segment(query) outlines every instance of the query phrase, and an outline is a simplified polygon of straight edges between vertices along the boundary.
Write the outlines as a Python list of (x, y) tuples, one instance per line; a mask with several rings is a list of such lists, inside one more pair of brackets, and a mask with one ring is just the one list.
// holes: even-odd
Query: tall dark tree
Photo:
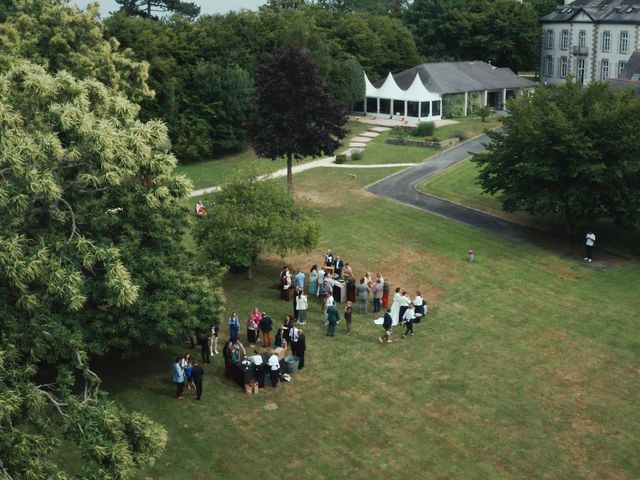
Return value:
[(309, 156), (332, 155), (339, 146), (339, 140), (347, 134), (343, 126), (346, 121), (343, 106), (333, 98), (317, 67), (306, 52), (294, 47), (278, 50), (259, 70), (256, 81), (257, 93), (255, 119), (251, 127), (253, 146), (259, 156), (273, 159), (285, 157), (287, 161), (287, 181), (289, 192), (293, 190), (292, 168), (293, 160)]
[(640, 221), (640, 161), (637, 154), (640, 148), (640, 102), (635, 100), (631, 91), (615, 90), (602, 83), (592, 84), (585, 88), (570, 79), (565, 85), (552, 89), (538, 88), (532, 95), (519, 97), (509, 104), (510, 116), (503, 118), (503, 128), (498, 132), (490, 134), (493, 140), (486, 152), (475, 156), (474, 160), (480, 167), (479, 183), (487, 193), (500, 195), (505, 211), (525, 211), (536, 215), (549, 214), (563, 217), (572, 232), (579, 222), (607, 216), (620, 224), (637, 225)]
[(200, 7), (194, 3), (177, 0), (116, 0), (116, 3), (121, 6), (120, 10), (130, 15), (139, 16), (147, 18), (157, 18), (156, 14), (171, 13), (179, 14), (189, 18), (196, 18), (200, 13)]
[(442, 59), (454, 56), (457, 37), (452, 35), (448, 25), (454, 11), (465, 4), (467, 0), (414, 0), (412, 4), (408, 7), (404, 15), (404, 21), (413, 34), (420, 53), (429, 59)]
[(447, 25), (448, 38), (456, 38), (455, 49), (451, 50), (457, 58), (467, 60), (484, 60), (499, 66), (509, 67), (515, 71), (535, 69), (538, 64), (540, 31), (537, 14), (529, 4), (523, 4), (515, 0), (468, 0), (464, 6), (453, 11)]

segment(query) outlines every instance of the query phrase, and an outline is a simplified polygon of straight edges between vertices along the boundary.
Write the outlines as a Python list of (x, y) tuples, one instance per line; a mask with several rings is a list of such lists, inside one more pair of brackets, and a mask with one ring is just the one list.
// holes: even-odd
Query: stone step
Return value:
[(368, 130), (370, 131), (380, 133), (392, 130), (391, 128), (387, 127), (378, 126), (370, 129)]
[(372, 139), (373, 138), (362, 136), (357, 136), (353, 138), (352, 137), (351, 142), (362, 143), (367, 143), (371, 141)]
[(359, 135), (361, 137), (365, 137), (374, 138), (380, 135), (380, 133), (371, 131), (370, 130), (365, 132), (364, 132)]
[(351, 144), (350, 142), (349, 148), (353, 148), (362, 149), (366, 148), (367, 143), (353, 142)]

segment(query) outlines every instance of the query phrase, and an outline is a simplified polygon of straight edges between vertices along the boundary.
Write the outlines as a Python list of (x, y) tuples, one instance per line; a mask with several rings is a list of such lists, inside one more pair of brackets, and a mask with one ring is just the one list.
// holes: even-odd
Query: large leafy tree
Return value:
[(157, 14), (172, 13), (181, 15), (190, 18), (196, 18), (200, 13), (200, 7), (192, 2), (186, 2), (178, 0), (116, 0), (116, 3), (121, 6), (119, 10), (129, 15), (139, 16), (147, 18), (157, 18)]
[(334, 61), (327, 78), (328, 83), (335, 99), (345, 104), (349, 110), (353, 102), (364, 99), (365, 91), (364, 72), (358, 61), (352, 57), (343, 61)]
[(271, 60), (265, 63), (258, 73), (256, 83), (257, 89), (256, 112), (254, 121), (251, 127), (254, 148), (259, 156), (273, 159), (285, 157), (287, 161), (287, 181), (289, 192), (293, 189), (292, 167), (293, 159), (300, 159), (306, 156), (330, 155), (338, 148), (340, 139), (346, 135), (346, 131), (343, 127), (346, 121), (343, 106), (332, 97), (327, 86), (309, 55), (294, 46), (276, 52)]
[(228, 266), (248, 268), (250, 279), (253, 266), (257, 263), (260, 255), (267, 252), (275, 252), (284, 257), (289, 251), (309, 251), (316, 246), (319, 233), (319, 225), (312, 210), (304, 200), (295, 200), (286, 190), (281, 183), (267, 179), (261, 174), (259, 169), (253, 166), (223, 185), (222, 190), (216, 197), (206, 216), (201, 218), (195, 229), (196, 238), (203, 251), (212, 259)]
[[(10, 478), (72, 478), (55, 461), (63, 438), (79, 452), (83, 478), (130, 479), (139, 467), (156, 459), (167, 440), (163, 429), (140, 414), (127, 412), (110, 402), (99, 388), (99, 377), (89, 369), (87, 352), (92, 342), (107, 344), (111, 325), (86, 326), (87, 311), (116, 312), (133, 307), (145, 290), (133, 280), (121, 251), (108, 236), (94, 236), (93, 225), (112, 215), (107, 209), (128, 207), (120, 195), (126, 191), (139, 191), (138, 207), (148, 212), (175, 201), (187, 192), (189, 182), (171, 174), (175, 161), (168, 152), (165, 131), (159, 123), (142, 123), (136, 119), (138, 107), (95, 80), (77, 80), (67, 72), (50, 75), (41, 67), (16, 58), (12, 67), (0, 75), (0, 177), (0, 358), (0, 449), (3, 453), (1, 467)], [(120, 320), (114, 315), (109, 321), (116, 323)]]
[(596, 83), (583, 88), (570, 78), (565, 85), (552, 89), (538, 88), (533, 94), (517, 98), (509, 104), (510, 115), (504, 118), (502, 130), (490, 134), (493, 140), (485, 153), (473, 156), (480, 169), (479, 182), (486, 192), (499, 195), (506, 211), (525, 211), (536, 215), (549, 214), (563, 218), (572, 232), (579, 222), (600, 217), (608, 217), (624, 225), (637, 225), (640, 220), (640, 161), (637, 156), (640, 146), (640, 104), (629, 91), (611, 89), (606, 84)]
[(447, 26), (449, 33), (448, 37), (458, 39), (454, 53), (459, 59), (488, 61), (497, 66), (509, 67), (516, 71), (527, 69), (535, 69), (538, 63), (540, 31), (536, 11), (527, 3), (522, 3), (516, 0), (468, 0), (463, 7), (453, 11)]
[(7, 69), (16, 57), (26, 58), (45, 67), (52, 72), (65, 70), (80, 78), (94, 78), (126, 95), (130, 99), (137, 101), (152, 97), (153, 93), (147, 85), (148, 73), (148, 65), (133, 58), (132, 52), (120, 50), (118, 41), (113, 38), (105, 39), (103, 32), (103, 26), (98, 17), (99, 13), (97, 4), (91, 4), (82, 12), (75, 6), (67, 4), (66, 0), (45, 0), (33, 1), (3, 0), (3, 4), (12, 12), (4, 22), (0, 23), (0, 68)]
[(457, 36), (452, 34), (451, 30), (448, 26), (454, 11), (464, 6), (467, 0), (414, 0), (407, 9), (403, 17), (405, 24), (409, 27), (413, 34), (420, 53), (430, 59), (442, 59), (454, 57), (457, 52)]

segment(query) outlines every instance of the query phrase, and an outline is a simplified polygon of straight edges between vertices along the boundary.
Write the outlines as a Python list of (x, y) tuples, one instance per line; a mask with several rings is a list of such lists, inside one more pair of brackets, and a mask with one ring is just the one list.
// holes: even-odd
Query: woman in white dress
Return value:
[(399, 315), (400, 311), (400, 306), (402, 302), (402, 296), (400, 292), (401, 290), (398, 286), (395, 291), (390, 311), (390, 314), (392, 318), (392, 326), (399, 324), (400, 319)]

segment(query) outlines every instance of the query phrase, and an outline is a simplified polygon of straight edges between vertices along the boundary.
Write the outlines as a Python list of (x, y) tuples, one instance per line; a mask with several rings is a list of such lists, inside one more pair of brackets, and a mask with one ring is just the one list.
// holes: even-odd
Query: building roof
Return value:
[(624, 69), (621, 72), (618, 78), (624, 80), (632, 80), (636, 81), (640, 80), (640, 51), (635, 51), (631, 56), (627, 62)]
[(640, 51), (635, 51), (631, 56), (625, 67), (621, 72), (618, 78), (607, 79), (607, 83), (614, 88), (632, 88), (636, 98), (640, 98)]
[(566, 5), (558, 7), (551, 13), (541, 18), (542, 23), (568, 23), (573, 21), (583, 12), (589, 20), (595, 23), (640, 24), (640, 0), (577, 0)]
[[(498, 68), (481, 61), (473, 61), (469, 62), (449, 62), (425, 63), (391, 76), (401, 90), (408, 90), (414, 82), (417, 76), (428, 91), (441, 94), (449, 94), (478, 91), (523, 88), (529, 88), (535, 86), (534, 82), (518, 76), (508, 68)], [(378, 89), (387, 81), (388, 77), (372, 84)]]

